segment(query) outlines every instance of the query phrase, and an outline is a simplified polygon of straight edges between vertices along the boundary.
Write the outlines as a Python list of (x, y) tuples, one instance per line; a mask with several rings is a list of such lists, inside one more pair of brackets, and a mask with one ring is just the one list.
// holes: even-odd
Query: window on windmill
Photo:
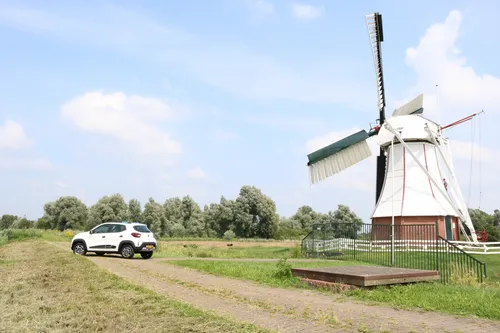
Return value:
[(445, 178), (443, 178), (443, 184), (445, 188), (446, 191), (447, 189), (447, 183)]

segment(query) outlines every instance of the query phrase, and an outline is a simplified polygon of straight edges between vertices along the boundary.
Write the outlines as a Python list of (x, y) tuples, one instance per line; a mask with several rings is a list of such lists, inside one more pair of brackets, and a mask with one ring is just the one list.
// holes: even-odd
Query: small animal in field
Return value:
[(231, 243), (226, 245), (229, 247), (233, 246), (233, 244)]

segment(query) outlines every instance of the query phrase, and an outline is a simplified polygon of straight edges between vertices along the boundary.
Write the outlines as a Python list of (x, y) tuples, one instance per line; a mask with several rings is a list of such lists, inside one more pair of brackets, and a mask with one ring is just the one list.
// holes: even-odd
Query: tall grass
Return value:
[(0, 231), (0, 245), (4, 245), (9, 242), (16, 241), (21, 241), (31, 239), (41, 239), (51, 241), (69, 241), (74, 236), (74, 232), (71, 230), (67, 230), (63, 232), (59, 231), (51, 230), (29, 229), (5, 229)]

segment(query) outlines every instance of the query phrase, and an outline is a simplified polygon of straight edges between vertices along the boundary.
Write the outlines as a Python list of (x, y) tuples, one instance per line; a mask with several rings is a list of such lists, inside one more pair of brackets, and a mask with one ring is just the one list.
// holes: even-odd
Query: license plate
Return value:
[(152, 245), (146, 245), (146, 248), (148, 249), (152, 249), (155, 247)]

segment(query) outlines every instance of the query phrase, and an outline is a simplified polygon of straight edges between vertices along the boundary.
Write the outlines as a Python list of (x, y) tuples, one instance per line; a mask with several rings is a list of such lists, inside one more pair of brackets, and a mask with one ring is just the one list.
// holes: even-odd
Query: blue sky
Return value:
[[(116, 193), (145, 202), (151, 196), (161, 202), (170, 197), (189, 194), (201, 204), (217, 201), (221, 195), (234, 199), (243, 184), (256, 185), (276, 201), (278, 213), (291, 216), (300, 205), (307, 204), (323, 213), (345, 203), (367, 221), (374, 206), (375, 161), (371, 158), (321, 184), (309, 186), (306, 153), (358, 129), (367, 129), (377, 118), (375, 76), (364, 16), (379, 10), (383, 15), (384, 31), (383, 55), (388, 112), (420, 93), (425, 93), (425, 113), (437, 120), (435, 84), (439, 84), (439, 120), (444, 124), (483, 109), (487, 114), (450, 131), (458, 177), (470, 206), (491, 211), (498, 207), (495, 198), (500, 179), (495, 170), (499, 159), (495, 121), (499, 121), (500, 84), (499, 45), (488, 22), (494, 22), (500, 7), (495, 1), (423, 1), (416, 3), (397, 1), (367, 1), (337, 4), (329, 1), (228, 0), (210, 1), (80, 1), (0, 1), (0, 162), (0, 212), (39, 217), (43, 212), (43, 204), (64, 195), (75, 195), (90, 205), (104, 195)], [(471, 144), (474, 148), (471, 174)]]

